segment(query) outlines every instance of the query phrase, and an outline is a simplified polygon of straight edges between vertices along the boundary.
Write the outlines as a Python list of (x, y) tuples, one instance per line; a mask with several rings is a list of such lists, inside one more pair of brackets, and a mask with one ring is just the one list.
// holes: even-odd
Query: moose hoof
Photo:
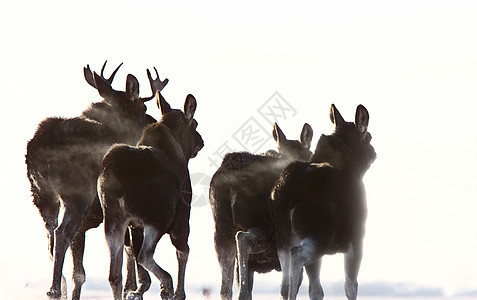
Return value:
[(140, 294), (136, 292), (131, 292), (127, 293), (127, 294), (124, 299), (127, 300), (141, 300), (143, 299), (141, 294)]
[(186, 296), (184, 292), (176, 292), (173, 299), (176, 300), (185, 300), (186, 298)]
[(171, 288), (169, 288), (161, 287), (161, 291), (160, 296), (161, 294), (161, 299), (170, 300), (174, 299), (173, 298), (173, 292)]
[(61, 293), (58, 291), (51, 290), (49, 291), (48, 291), (46, 295), (47, 295), (48, 299), (53, 300), (61, 299)]

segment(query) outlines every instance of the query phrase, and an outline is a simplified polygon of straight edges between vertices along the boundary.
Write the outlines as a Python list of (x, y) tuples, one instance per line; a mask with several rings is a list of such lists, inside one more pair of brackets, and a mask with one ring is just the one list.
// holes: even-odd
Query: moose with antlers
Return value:
[[(153, 79), (149, 71), (147, 72), (153, 95), (145, 98), (139, 97), (139, 83), (135, 76), (128, 74), (125, 91), (115, 91), (111, 85), (120, 64), (107, 80), (103, 75), (105, 61), (100, 75), (92, 72), (88, 65), (84, 70), (85, 80), (98, 91), (103, 100), (92, 104), (77, 118), (47, 118), (40, 123), (32, 139), (28, 142), (26, 155), (27, 175), (30, 181), (34, 204), (39, 210), (47, 231), (50, 255), (53, 262), (53, 275), (51, 288), (47, 294), (51, 299), (66, 298), (66, 285), (62, 273), (66, 249), (71, 248), (73, 259), (73, 276), (74, 288), (71, 299), (79, 299), (82, 285), (85, 281), (85, 274), (82, 261), (84, 251), (85, 231), (99, 225), (103, 219), (96, 189), (98, 176), (100, 172), (102, 157), (114, 143), (136, 144), (142, 134), (144, 126), (152, 119), (146, 115), (145, 102), (150, 100), (167, 84), (167, 80), (161, 81), (156, 71), (157, 78)], [(60, 206), (64, 209), (59, 223)]]

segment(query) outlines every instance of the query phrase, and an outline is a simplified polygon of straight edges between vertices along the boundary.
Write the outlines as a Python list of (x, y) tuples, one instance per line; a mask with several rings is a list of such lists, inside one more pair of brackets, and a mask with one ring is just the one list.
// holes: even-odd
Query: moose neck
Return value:
[(321, 135), (321, 136), (317, 144), (316, 149), (309, 162), (318, 163), (328, 163), (335, 168), (346, 172), (350, 172), (355, 175), (359, 175), (359, 169), (356, 162), (354, 155), (344, 142), (338, 137), (334, 135)]
[(115, 123), (117, 122), (117, 118), (114, 113), (114, 108), (108, 103), (104, 101), (100, 102), (94, 103), (92, 103), (82, 114), (84, 117), (101, 123), (104, 124), (108, 125), (111, 123)]
[(122, 115), (113, 105), (105, 101), (94, 103), (92, 103), (89, 108), (82, 113), (82, 116), (88, 119), (98, 122), (104, 126), (104, 129), (111, 133), (107, 136), (114, 136), (114, 140), (117, 142), (124, 142), (130, 144), (135, 144), (141, 136), (144, 125), (139, 122), (134, 122), (137, 120), (132, 120), (126, 116)]
[(183, 146), (180, 142), (180, 133), (175, 130), (170, 129), (167, 125), (162, 122), (158, 122), (147, 126), (144, 131), (142, 137), (138, 143), (138, 145), (151, 147), (166, 154), (168, 158), (182, 165), (186, 166), (188, 162), (189, 158), (184, 154)]

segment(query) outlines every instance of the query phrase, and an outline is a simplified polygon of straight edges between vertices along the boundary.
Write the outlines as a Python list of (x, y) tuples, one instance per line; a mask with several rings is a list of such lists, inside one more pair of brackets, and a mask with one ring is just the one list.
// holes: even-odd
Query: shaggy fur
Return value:
[(300, 141), (287, 140), (280, 128), (275, 124), (273, 134), (280, 153), (272, 150), (258, 155), (245, 152), (230, 153), (225, 156), (221, 165), (211, 180), (210, 189), (210, 202), (215, 223), (215, 231), (214, 235), (215, 247), (222, 273), (221, 299), (231, 299), (232, 295), (233, 275), (234, 265), (237, 257), (237, 263), (239, 282), (239, 299), (251, 299), (254, 272), (264, 273), (273, 270), (280, 270), (274, 239), (275, 232), (273, 223), (269, 214), (268, 201), (273, 184), (287, 164), (294, 160), (308, 160), (312, 154), (309, 150), (312, 137), (312, 130), (308, 123), (304, 125), (301, 136)]
[(282, 270), (282, 278), (281, 293), (282, 299), (295, 299), (300, 285), (300, 275), (304, 266), (309, 279), (309, 299), (323, 299), (324, 294), (319, 279), (319, 275), (322, 256), (326, 254), (345, 253), (346, 295), (349, 299), (357, 299), (357, 277), (361, 260), (367, 211), (366, 206), (365, 191), (362, 178), (376, 157), (376, 153), (370, 143), (371, 137), (367, 130), (369, 116), (367, 110), (361, 105), (357, 107), (355, 123), (345, 122), (333, 104), (331, 110), (331, 119), (335, 126), (335, 132), (329, 136), (322, 135), (310, 162), (294, 162), (283, 171), (272, 190), (271, 205), (277, 233), (277, 249)]

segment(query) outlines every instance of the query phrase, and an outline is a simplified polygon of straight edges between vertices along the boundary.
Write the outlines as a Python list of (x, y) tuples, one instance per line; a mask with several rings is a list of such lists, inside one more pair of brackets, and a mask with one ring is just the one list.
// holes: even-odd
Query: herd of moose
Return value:
[[(86, 279), (83, 264), (86, 231), (104, 222), (105, 237), (110, 255), (109, 282), (115, 299), (141, 300), (151, 284), (150, 272), (159, 279), (162, 299), (185, 299), (185, 275), (189, 252), (188, 242), (192, 189), (188, 163), (205, 145), (197, 129), (198, 123), (194, 118), (197, 102), (192, 94), (186, 97), (183, 109), (173, 109), (160, 93), (169, 80), (161, 80), (155, 67), (155, 79), (147, 69), (152, 95), (144, 98), (139, 96), (139, 84), (135, 75), (127, 74), (125, 91), (113, 90), (112, 83), (120, 64), (107, 79), (104, 74), (105, 62), (99, 75), (88, 66), (84, 68), (85, 79), (103, 99), (90, 105), (80, 116), (73, 118), (50, 117), (42, 121), (27, 146), (26, 163), (34, 204), (38, 209), (46, 227), (50, 257), (53, 263), (52, 285), (46, 296), (50, 299), (67, 299), (66, 281), (62, 274), (66, 250), (71, 249), (73, 261), (73, 284), (72, 299), (80, 299), (81, 288)], [(348, 299), (356, 299), (358, 291), (357, 278), (362, 257), (367, 211), (363, 177), (376, 157), (368, 128), (369, 114), (362, 104), (357, 107), (354, 122), (346, 122), (335, 106), (331, 104), (330, 117), (335, 129), (331, 135), (321, 135), (314, 152), (310, 151), (313, 131), (309, 124), (304, 124), (299, 140), (289, 140), (275, 122), (272, 133), (279, 151), (272, 150), (259, 154), (244, 152), (227, 153), (210, 183), (210, 203), (215, 224), (214, 243), (222, 277), (220, 295), (222, 299), (231, 299), (235, 272), (238, 286), (239, 299), (251, 299), (254, 272), (265, 273), (273, 270), (282, 271), (281, 299), (296, 299), (305, 269), (309, 282), (309, 299), (323, 299), (324, 293), (320, 283), (321, 258), (327, 254), (344, 253), (345, 277), (345, 294)], [(179, 267), (175, 292), (171, 275), (157, 264), (153, 257), (157, 243), (166, 232), (175, 248)], [(145, 102), (155, 98), (162, 116), (159, 122), (146, 113)], [(123, 253), (126, 253), (126, 281), (122, 286)]]

